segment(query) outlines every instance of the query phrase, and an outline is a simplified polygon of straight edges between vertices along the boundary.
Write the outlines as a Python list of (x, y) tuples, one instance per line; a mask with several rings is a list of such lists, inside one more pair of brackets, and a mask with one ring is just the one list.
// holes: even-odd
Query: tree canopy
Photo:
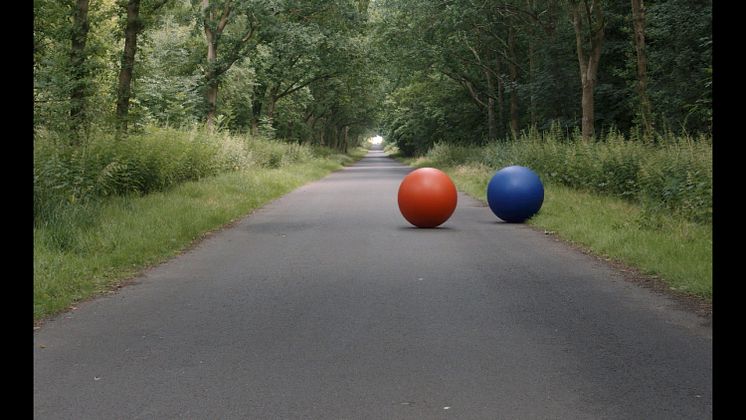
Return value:
[(655, 129), (710, 133), (712, 118), (712, 5), (710, 0), (632, 0), (626, 3), (603, 0), (372, 0), (64, 0), (34, 0), (34, 128), (68, 133), (72, 145), (85, 141), (91, 127), (136, 131), (149, 124), (180, 127), (203, 123), (212, 127), (343, 149), (377, 132), (409, 154), (424, 152), (437, 142), (476, 143), (514, 138), (522, 129), (559, 127), (567, 132), (582, 131), (584, 139), (613, 128), (641, 138)]
[(379, 51), (385, 57), (388, 93), (381, 123), (383, 134), (408, 153), (422, 152), (436, 142), (475, 143), (514, 137), (517, 132), (533, 127), (544, 131), (555, 125), (569, 132), (582, 130), (584, 139), (612, 129), (640, 137), (652, 130), (686, 131), (690, 133), (709, 133), (711, 129), (712, 23), (710, 1), (690, 0), (613, 2), (596, 0), (570, 1), (536, 0), (491, 1), (471, 0), (460, 2), (448, 0), (380, 0), (375, 2), (377, 19), (373, 36)]

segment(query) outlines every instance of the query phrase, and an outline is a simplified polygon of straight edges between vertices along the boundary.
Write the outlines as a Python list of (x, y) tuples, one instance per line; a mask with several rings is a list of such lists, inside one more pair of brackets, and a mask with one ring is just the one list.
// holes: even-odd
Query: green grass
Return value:
[(255, 167), (249, 170), (230, 172), (180, 184), (166, 191), (161, 191), (142, 196), (114, 196), (101, 201), (69, 207), (56, 215), (54, 219), (34, 228), (34, 320), (38, 321), (61, 312), (80, 301), (114, 288), (125, 280), (140, 273), (144, 269), (176, 255), (206, 234), (244, 216), (252, 211), (306, 183), (320, 178), (363, 156), (365, 151), (357, 148), (350, 156), (331, 154), (324, 158), (315, 158), (274, 168)]
[(712, 140), (710, 136), (692, 137), (687, 135), (662, 137), (659, 143), (636, 141), (624, 137), (613, 131), (600, 137), (597, 141), (584, 141), (578, 138), (564, 138), (550, 131), (542, 133), (532, 130), (522, 134), (519, 139), (501, 142), (494, 141), (480, 146), (436, 143), (424, 156), (433, 166), (452, 167), (460, 165), (485, 165), (491, 168), (500, 168), (512, 165), (524, 165), (536, 171), (543, 180), (580, 190), (624, 199), (641, 205), (647, 209), (683, 217), (698, 223), (712, 223)]
[[(711, 301), (712, 295), (712, 225), (694, 223), (682, 217), (668, 214), (644, 212), (641, 206), (615, 197), (579, 191), (556, 183), (544, 183), (545, 199), (540, 212), (528, 221), (529, 225), (548, 231), (593, 253), (634, 267), (643, 273), (656, 276), (668, 284), (671, 289)], [(486, 187), (494, 171), (485, 165), (471, 164), (439, 168), (451, 176), (459, 190), (486, 203)], [(433, 166), (429, 159), (402, 159), (405, 163), (418, 167)]]
[(619, 199), (591, 194), (556, 185), (548, 185), (546, 189), (545, 204), (539, 214), (530, 220), (530, 224), (547, 230), (559, 232), (561, 237), (576, 243), (582, 244), (595, 254), (609, 257), (638, 268), (646, 274), (658, 275), (674, 290), (710, 299), (712, 295), (712, 226), (694, 223), (678, 218), (659, 218), (653, 223), (643, 216), (640, 208)]

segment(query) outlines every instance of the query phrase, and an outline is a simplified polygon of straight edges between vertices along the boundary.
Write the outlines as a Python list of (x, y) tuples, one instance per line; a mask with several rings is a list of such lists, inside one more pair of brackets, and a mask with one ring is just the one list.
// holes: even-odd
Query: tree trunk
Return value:
[[(211, 32), (207, 38), (208, 40), (208, 52), (207, 56), (208, 62), (208, 68), (206, 76), (207, 88), (206, 94), (207, 106), (207, 126), (210, 131), (213, 128), (216, 111), (218, 88), (218, 83), (216, 69), (215, 69), (217, 57), (217, 45)], [(208, 33), (207, 28), (204, 32)]]
[(330, 148), (335, 149), (333, 150), (338, 150), (338, 130), (336, 126), (332, 126), (330, 130), (330, 135), (329, 144)]
[[(535, 65), (534, 60), (534, 44), (535, 32), (533, 26), (529, 25), (528, 28), (528, 54), (529, 70), (528, 74), (529, 98), (529, 115), (530, 123), (533, 127), (537, 124), (536, 115), (535, 92), (534, 81), (534, 69)], [(529, 11), (533, 11), (534, 7), (533, 0), (527, 0), (527, 7)]]
[[(591, 7), (586, 0), (578, 3), (572, 7), (572, 17), (576, 38), (576, 46), (580, 71), (582, 91), (581, 105), (582, 109), (582, 140), (587, 141), (594, 137), (594, 92), (604, 33), (604, 22), (599, 0), (593, 0)], [(585, 9), (585, 16), (589, 23), (589, 37), (590, 51), (586, 53), (583, 47), (584, 42), (583, 35), (583, 13), (581, 9)], [(592, 26), (594, 16), (595, 18), (595, 27)]]
[(260, 88), (259, 90), (254, 92), (254, 97), (252, 100), (252, 104), (251, 111), (252, 109), (251, 124), (251, 134), (254, 136), (258, 135), (258, 123), (261, 113), (263, 106), (263, 97), (266, 91), (266, 88)]
[(273, 120), (274, 114), (276, 108), (276, 104), (278, 99), (276, 98), (274, 90), (273, 90), (267, 99), (266, 113), (266, 117), (271, 121)]
[(345, 126), (344, 129), (344, 135), (343, 139), (344, 139), (343, 147), (343, 151), (345, 154), (348, 153), (349, 141), (349, 126)]
[[(86, 77), (88, 73), (86, 66), (85, 50), (89, 28), (88, 16), (89, 0), (77, 0), (76, 6), (73, 12), (73, 24), (71, 38), (70, 63), (72, 79), (72, 86), (70, 94), (70, 122), (74, 132), (81, 128), (85, 121)], [(79, 138), (75, 135), (73, 141), (75, 143), (79, 143)]]
[(140, 0), (129, 0), (127, 6), (127, 20), (125, 30), (125, 41), (118, 81), (116, 114), (117, 118), (117, 129), (118, 133), (126, 132), (128, 123), (128, 115), (131, 91), (131, 84), (137, 45), (137, 38), (139, 33), (143, 27), (139, 17)]
[(488, 140), (491, 141), (495, 140), (497, 137), (497, 127), (495, 115), (495, 98), (494, 100), (495, 93), (494, 82), (492, 74), (489, 71), (485, 70), (484, 73), (486, 79), (488, 91), (487, 111), (488, 131)]
[(306, 119), (305, 123), (308, 128), (308, 133), (303, 140), (303, 142), (310, 143), (314, 142), (313, 141), (313, 135), (316, 123), (318, 120), (313, 114), (309, 114), (309, 115)]
[(509, 49), (510, 59), (509, 68), (511, 80), (510, 112), (511, 116), (511, 133), (513, 138), (517, 138), (519, 129), (519, 118), (518, 95), (517, 89), (518, 81), (518, 73), (517, 71), (515, 49), (515, 37), (512, 25), (509, 30)]
[(499, 57), (496, 62), (496, 70), (498, 86), (497, 95), (497, 100), (498, 118), (500, 130), (500, 135), (504, 134), (505, 130), (504, 103), (504, 83), (500, 72), (501, 70), (501, 62)]
[(647, 94), (647, 60), (645, 50), (645, 12), (643, 0), (631, 0), (634, 31), (634, 40), (637, 58), (637, 69), (639, 109), (643, 130), (643, 134), (645, 138), (649, 138), (653, 131), (651, 103)]
[(217, 66), (217, 44), (220, 33), (220, 28), (211, 28), (211, 23), (214, 21), (214, 17), (210, 11), (208, 16), (209, 0), (202, 0), (203, 22), (204, 31), (208, 48), (207, 55), (206, 86), (207, 115), (206, 120), (207, 129), (212, 131), (216, 114), (217, 97), (218, 93)]
[[(558, 30), (560, 15), (559, 10), (559, 6), (557, 2), (549, 2), (547, 16), (547, 28), (548, 38), (547, 42), (553, 50), (561, 41), (558, 42)], [(561, 90), (556, 88), (551, 91), (553, 92), (551, 104), (551, 119), (558, 121), (561, 119), (565, 111), (562, 105), (564, 98), (559, 94)], [(557, 87), (562, 79), (561, 68), (555, 54), (552, 54), (545, 64), (550, 68), (549, 73), (551, 76), (551, 83)]]
[(594, 104), (594, 81), (587, 77), (582, 83), (582, 95), (581, 99), (582, 117), (582, 121), (581, 132), (583, 141), (588, 141), (594, 137), (594, 111), (595, 113)]
[(208, 130), (212, 130), (214, 125), (214, 121), (216, 116), (216, 110), (218, 91), (218, 82), (214, 72), (209, 72), (207, 80), (208, 80), (208, 84), (206, 93), (207, 107), (207, 117), (206, 121)]
[[(207, 68), (205, 72), (207, 111), (207, 129), (212, 129), (215, 120), (219, 85), (218, 77), (229, 69), (242, 55), (240, 45), (228, 49), (219, 67), (217, 59), (218, 42), (226, 27), (235, 13), (235, 7), (245, 7), (245, 4), (229, 1), (223, 2), (219, 17), (215, 14), (215, 10), (211, 8), (209, 0), (202, 0), (201, 5), (203, 26), (208, 47), (207, 58)], [(240, 44), (244, 44), (254, 37), (257, 28), (256, 23), (250, 17), (240, 37)]]
[(530, 92), (529, 112), (530, 122), (533, 127), (537, 124), (536, 112), (536, 108), (534, 80), (534, 53), (533, 44), (531, 40), (529, 40), (529, 48), (528, 52), (529, 56), (529, 81), (528, 81)]

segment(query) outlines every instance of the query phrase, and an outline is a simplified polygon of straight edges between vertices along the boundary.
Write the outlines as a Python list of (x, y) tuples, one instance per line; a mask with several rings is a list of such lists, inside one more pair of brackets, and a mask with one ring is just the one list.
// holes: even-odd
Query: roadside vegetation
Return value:
[(117, 286), (122, 280), (177, 253), (209, 231), (217, 229), (269, 201), (362, 156), (360, 146), (374, 131), (379, 77), (371, 64), (367, 3), (354, 0), (227, 1), (149, 0), (60, 2), (55, 0), (34, 1), (34, 320), (53, 315), (79, 301)]
[(493, 171), (509, 164), (522, 164), (539, 172), (548, 191), (545, 206), (530, 223), (671, 281), (671, 287), (709, 299), (712, 287), (712, 1), (680, 0), (605, 2), (598, 0), (549, 1), (447, 2), (428, 0), (302, 0), (264, 1), (113, 0), (69, 2), (34, 0), (34, 320), (115, 285), (120, 280), (179, 251), (203, 234), (296, 187), (355, 159), (364, 140), (379, 134), (413, 164), (447, 169), (462, 189), (480, 198)]
[[(515, 141), (495, 142), (481, 146), (465, 146), (437, 144), (423, 156), (403, 160), (417, 167), (432, 166), (445, 170), (454, 180), (459, 189), (486, 203), (487, 184), (496, 171), (508, 165), (524, 165), (537, 172), (545, 185), (545, 199), (541, 210), (528, 223), (576, 244), (597, 255), (629, 265), (646, 274), (657, 276), (673, 290), (709, 300), (712, 296), (712, 147), (710, 138), (663, 136), (653, 143), (629, 140), (614, 131), (594, 142), (585, 142), (580, 138), (565, 138), (556, 133), (540, 134), (534, 131), (525, 133)], [(396, 155), (396, 148), (389, 146), (388, 150)]]
[(35, 321), (65, 310), (76, 302), (112, 289), (144, 269), (174, 256), (211, 231), (219, 228), (284, 194), (362, 157), (366, 149), (355, 148), (346, 154), (327, 148), (195, 129), (191, 131), (159, 128), (152, 128), (124, 143), (118, 143), (103, 135), (82, 148), (62, 148), (55, 146), (56, 136), (37, 135), (35, 142), (34, 181), (34, 317)]
[(373, 37), (389, 84), (380, 118), (380, 133), (402, 158), (416, 166), (435, 166), (451, 174), (460, 189), (485, 201), (486, 186), (496, 170), (515, 163), (538, 171), (547, 192), (542, 210), (529, 223), (576, 243), (604, 258), (614, 259), (661, 278), (677, 291), (710, 300), (712, 293), (712, 230), (713, 208), (712, 183), (712, 1), (683, 0), (608, 2), (599, 0), (467, 2), (457, 4), (427, 0), (381, 0)]

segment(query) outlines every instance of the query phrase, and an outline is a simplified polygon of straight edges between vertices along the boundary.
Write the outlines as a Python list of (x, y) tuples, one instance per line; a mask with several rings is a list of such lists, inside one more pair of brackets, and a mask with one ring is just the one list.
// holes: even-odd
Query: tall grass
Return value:
[(439, 166), (454, 166), (466, 164), (484, 165), (495, 170), (510, 165), (523, 165), (535, 170), (543, 180), (585, 191), (617, 197), (643, 206), (645, 216), (652, 222), (659, 214), (675, 214), (694, 222), (709, 224), (712, 220), (712, 142), (710, 137), (693, 138), (686, 135), (660, 137), (656, 143), (631, 140), (614, 131), (608, 133), (595, 142), (585, 142), (577, 138), (567, 138), (554, 131), (542, 133), (528, 131), (515, 141), (490, 143), (484, 146), (463, 146), (438, 143), (423, 158)]
[(144, 132), (118, 141), (109, 133), (100, 133), (81, 147), (69, 147), (64, 140), (49, 132), (40, 132), (34, 139), (34, 214), (36, 224), (58, 221), (60, 213), (86, 212), (80, 204), (96, 206), (95, 201), (105, 197), (130, 194), (139, 195), (165, 190), (181, 183), (215, 175), (219, 173), (257, 168), (278, 168), (285, 165), (329, 155), (332, 151), (306, 145), (290, 144), (279, 141), (231, 134), (223, 132), (212, 133), (202, 129), (183, 130), (168, 128), (148, 127)]
[(34, 165), (34, 319), (38, 320), (63, 310), (75, 302), (106, 290), (131, 275), (178, 252), (206, 232), (224, 225), (271, 200), (362, 156), (364, 151), (356, 148), (351, 155), (340, 154), (326, 148), (284, 143), (279, 141), (198, 130), (187, 131), (151, 127), (144, 133), (118, 142), (106, 134), (92, 140), (82, 148), (70, 148), (52, 134), (46, 132), (35, 138)]

